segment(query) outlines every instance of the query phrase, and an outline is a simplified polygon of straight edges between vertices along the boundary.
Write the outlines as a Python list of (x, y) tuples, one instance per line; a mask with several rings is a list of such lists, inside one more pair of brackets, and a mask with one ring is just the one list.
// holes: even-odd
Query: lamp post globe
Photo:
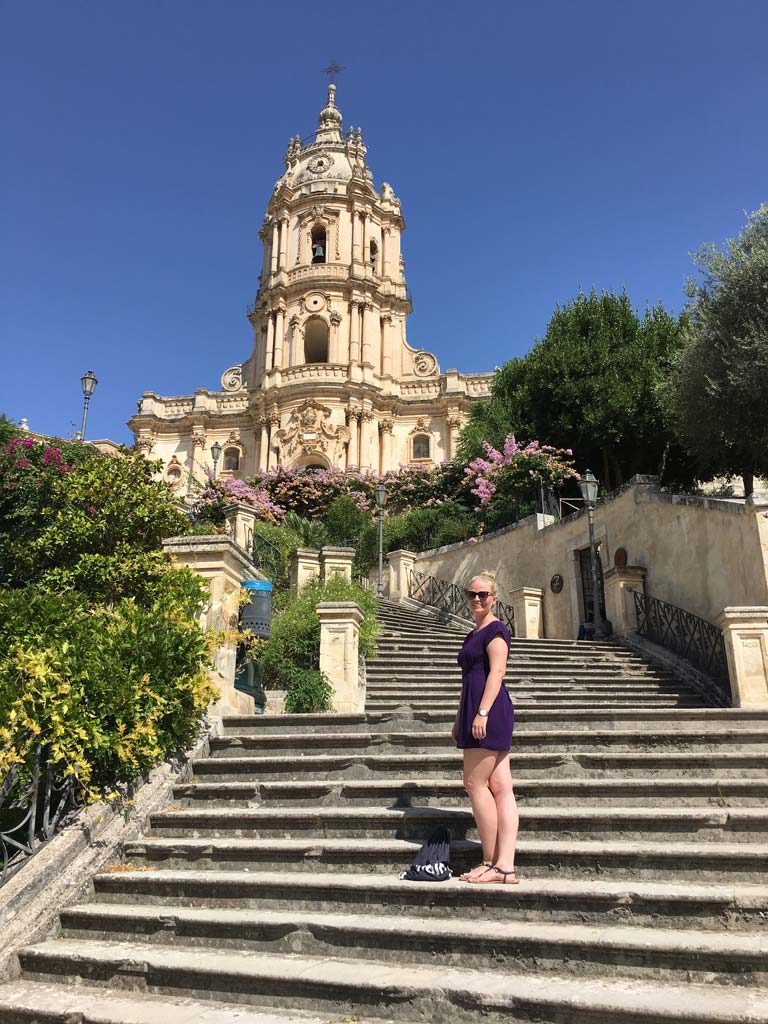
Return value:
[(89, 401), (94, 391), (98, 381), (92, 370), (88, 370), (81, 378), (81, 385), (84, 398), (83, 413), (80, 434), (80, 440), (84, 442), (86, 427)]
[(375, 485), (375, 496), (377, 508), (378, 524), (378, 564), (377, 593), (380, 599), (383, 595), (383, 528), (384, 512), (386, 505), (387, 496), (385, 484), (381, 481)]
[(594, 526), (594, 508), (597, 500), (598, 488), (598, 480), (588, 468), (579, 481), (579, 486), (588, 514), (590, 565), (592, 584), (592, 595), (594, 638), (599, 639), (604, 638), (606, 634), (601, 605), (601, 600)]

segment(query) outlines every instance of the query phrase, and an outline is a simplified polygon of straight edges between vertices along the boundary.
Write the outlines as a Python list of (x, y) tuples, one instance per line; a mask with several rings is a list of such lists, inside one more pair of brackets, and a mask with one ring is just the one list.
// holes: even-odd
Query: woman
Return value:
[(459, 877), (473, 884), (517, 884), (514, 865), (518, 818), (510, 771), (509, 756), (514, 718), (513, 705), (503, 682), (511, 640), (507, 627), (494, 615), (497, 596), (495, 573), (485, 572), (471, 580), (465, 593), (475, 621), (475, 628), (465, 639), (458, 657), (462, 670), (462, 696), (451, 736), (458, 748), (464, 750), (464, 785), (470, 799), (482, 847), (483, 862)]

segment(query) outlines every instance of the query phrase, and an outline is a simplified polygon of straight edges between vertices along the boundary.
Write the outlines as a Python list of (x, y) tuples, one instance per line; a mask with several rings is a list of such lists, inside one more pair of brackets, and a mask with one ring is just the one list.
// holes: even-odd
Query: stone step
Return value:
[[(605, 748), (634, 750), (671, 748), (693, 752), (702, 748), (753, 750), (768, 752), (768, 729), (712, 730), (691, 728), (687, 730), (659, 729), (651, 733), (629, 729), (591, 730), (585, 740), (584, 731), (564, 726), (558, 729), (521, 728), (515, 731), (513, 743), (518, 753), (557, 750), (591, 750)], [(451, 743), (449, 735), (425, 730), (421, 731), (357, 732), (298, 732), (266, 735), (244, 735), (211, 739), (211, 753), (218, 757), (240, 756), (248, 752), (287, 752), (310, 751), (341, 754), (387, 752), (445, 753)]]
[[(226, 806), (234, 802), (246, 805), (324, 806), (366, 804), (405, 806), (466, 806), (468, 799), (461, 779), (413, 780), (292, 781), (205, 782), (195, 781), (174, 786), (173, 803), (184, 802), (186, 806)], [(756, 779), (656, 777), (652, 779), (642, 778), (527, 778), (515, 780), (517, 800), (527, 806), (555, 806), (589, 802), (590, 806), (673, 806), (768, 807), (768, 774)]]
[[(392, 728), (436, 730), (450, 728), (455, 716), (456, 702), (449, 711), (426, 712), (417, 709), (397, 716), (389, 712), (367, 712), (357, 715), (315, 714), (229, 716), (222, 719), (226, 736), (280, 734), (296, 731), (330, 732), (387, 731)], [(588, 730), (626, 727), (630, 725), (654, 730), (662, 725), (666, 729), (688, 729), (692, 724), (697, 728), (719, 730), (725, 725), (731, 730), (746, 728), (754, 730), (762, 724), (768, 724), (768, 709), (702, 707), (686, 709), (641, 709), (612, 707), (600, 709), (572, 710), (568, 717), (568, 727)], [(562, 717), (558, 711), (545, 708), (515, 706), (518, 729), (533, 723), (540, 727), (552, 724), (557, 728), (562, 727)]]
[(413, 883), (382, 874), (359, 874), (280, 871), (268, 872), (187, 869), (170, 870), (102, 872), (94, 877), (94, 899), (100, 903), (150, 903), (161, 906), (228, 907), (369, 913), (375, 916), (428, 913), (440, 917), (470, 916), (474, 919), (595, 922), (719, 930), (739, 928), (766, 933), (768, 929), (768, 885), (700, 884), (690, 881), (610, 881), (600, 877), (587, 879), (526, 877), (518, 886), (474, 886), (453, 878), (443, 883)]
[[(562, 698), (541, 698), (524, 696), (520, 697), (516, 696), (514, 701), (516, 712), (520, 710), (545, 708), (558, 710), (562, 713), (583, 709), (606, 709), (615, 706), (615, 702), (609, 699), (589, 698), (573, 698), (569, 700)], [(413, 701), (409, 699), (395, 698), (380, 700), (373, 699), (366, 705), (371, 711), (394, 712), (404, 708), (412, 708), (418, 711), (444, 711), (448, 709), (454, 712), (457, 706), (457, 700), (442, 699)], [(669, 698), (635, 698), (623, 701), (623, 705), (640, 710), (661, 708), (680, 709), (701, 706), (694, 701)]]
[[(522, 664), (511, 659), (507, 665), (506, 678), (537, 678), (554, 680), (575, 678), (590, 681), (594, 679), (637, 681), (676, 681), (672, 673), (648, 670), (630, 669), (621, 665), (569, 665), (561, 663), (533, 664)], [(435, 679), (439, 677), (462, 675), (456, 659), (439, 662), (432, 658), (426, 664), (422, 658), (414, 664), (414, 659), (404, 659), (397, 661), (389, 657), (384, 661), (367, 662), (366, 667), (367, 675), (373, 677), (394, 678), (411, 677), (415, 680)]]
[(389, 1017), (394, 1009), (399, 1020), (429, 1020), (437, 1024), (474, 1024), (480, 1016), (488, 1024), (514, 1024), (529, 1020), (593, 1024), (600, 1020), (618, 1024), (668, 1024), (671, 1018), (682, 1024), (761, 1024), (768, 1022), (768, 997), (746, 986), (730, 987), (713, 984), (673, 984), (667, 979), (654, 983), (601, 977), (590, 980), (548, 973), (543, 986), (541, 974), (450, 968), (369, 960), (362, 971), (360, 960), (349, 956), (332, 958), (232, 950), (178, 948), (139, 942), (74, 941), (58, 940), (26, 948), (19, 954), (24, 976), (58, 981), (64, 974), (86, 986), (107, 979), (122, 990), (177, 995), (203, 994), (208, 999), (220, 998), (249, 1005), (322, 1010), (330, 1014), (349, 1013)]
[[(385, 775), (391, 778), (439, 778), (451, 772), (461, 775), (463, 759), (460, 751), (447, 749), (433, 752), (427, 760), (420, 754), (408, 753), (299, 755), (292, 751), (282, 755), (217, 757), (196, 759), (193, 763), (195, 778), (216, 781), (246, 777), (258, 781), (277, 781), (291, 778), (315, 780), (330, 778), (370, 778)], [(707, 750), (696, 752), (663, 751), (647, 752), (576, 752), (523, 753), (512, 748), (510, 760), (514, 777), (521, 778), (546, 771), (553, 777), (572, 776), (575, 772), (587, 777), (605, 777), (606, 772), (645, 778), (676, 771), (682, 775), (739, 777), (752, 778), (768, 775), (768, 753)]]
[(465, 969), (486, 969), (489, 958), (503, 959), (505, 974), (521, 972), (534, 963), (541, 974), (592, 976), (616, 973), (628, 978), (697, 982), (758, 986), (768, 979), (768, 933), (738, 934), (687, 929), (657, 928), (623, 924), (599, 925), (511, 920), (480, 921), (474, 916), (434, 919), (427, 916), (396, 915), (379, 916), (346, 912), (287, 909), (174, 907), (130, 904), (122, 906), (93, 903), (67, 908), (61, 912), (62, 941), (143, 942), (174, 951), (189, 946), (204, 954), (207, 949), (357, 958), (401, 965), (434, 964)]
[[(186, 838), (195, 836), (282, 838), (298, 835), (320, 838), (371, 837), (424, 839), (438, 825), (447, 825), (456, 839), (477, 838), (472, 811), (459, 808), (352, 806), (257, 808), (245, 807), (185, 808), (157, 812), (149, 816), (152, 835)], [(520, 829), (528, 838), (551, 839), (566, 836), (588, 839), (655, 841), (670, 840), (690, 842), (768, 843), (768, 808), (628, 807), (617, 806), (584, 808), (540, 806), (520, 808)]]
[[(328, 1024), (328, 1014), (319, 1016), (310, 1012), (290, 1011), (280, 1008), (258, 1010), (252, 1007), (246, 1011), (242, 1004), (229, 1002), (224, 996), (213, 1005), (208, 1001), (190, 999), (180, 994), (169, 996), (150, 996), (135, 990), (128, 992), (73, 984), (16, 981), (0, 986), (0, 1024)], [(355, 1016), (355, 1024), (373, 1024), (373, 1019)], [(376, 1018), (376, 1024), (382, 1024), (382, 1018)]]
[[(585, 878), (590, 877), (654, 881), (678, 879), (711, 880), (719, 884), (725, 877), (733, 884), (768, 884), (768, 844), (729, 842), (695, 842), (685, 835), (674, 842), (653, 840), (543, 839), (524, 838), (519, 841), (517, 863), (523, 875)], [(423, 839), (352, 838), (318, 838), (308, 836), (286, 839), (206, 837), (200, 838), (148, 836), (125, 845), (125, 855), (129, 863), (138, 865), (201, 869), (242, 866), (245, 870), (270, 870), (399, 873), (407, 868), (420, 847)], [(451, 865), (457, 873), (483, 860), (478, 843), (454, 838), (451, 848)]]

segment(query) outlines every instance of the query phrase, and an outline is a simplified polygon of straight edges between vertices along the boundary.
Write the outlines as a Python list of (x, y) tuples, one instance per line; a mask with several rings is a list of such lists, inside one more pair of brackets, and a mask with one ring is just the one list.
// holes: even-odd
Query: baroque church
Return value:
[(434, 354), (407, 343), (406, 322), (412, 307), (405, 280), (400, 238), (405, 227), (400, 201), (387, 181), (376, 192), (360, 128), (342, 131), (342, 115), (335, 101), (336, 86), (331, 83), (313, 140), (291, 139), (284, 158), (285, 172), (275, 184), (260, 234), (264, 260), (256, 297), (247, 314), (253, 329), (253, 351), (247, 360), (223, 371), (220, 391), (198, 390), (191, 396), (164, 397), (146, 391), (129, 423), (137, 448), (162, 461), (164, 478), (182, 493), (212, 465), (211, 446), (218, 442), (223, 453), (216, 467), (219, 477), (241, 477), (280, 466), (358, 469), (382, 472), (406, 464), (432, 465), (451, 458), (471, 402), (488, 397), (491, 375), (442, 371)]

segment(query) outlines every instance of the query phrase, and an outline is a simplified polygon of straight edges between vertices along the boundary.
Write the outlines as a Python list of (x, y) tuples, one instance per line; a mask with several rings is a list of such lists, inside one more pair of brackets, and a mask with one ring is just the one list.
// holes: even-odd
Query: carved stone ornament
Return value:
[(243, 378), (243, 369), (241, 363), (226, 370), (222, 376), (221, 381), (222, 390), (228, 392), (235, 392), (243, 389), (244, 385)]
[(170, 486), (172, 490), (176, 490), (182, 482), (184, 470), (176, 455), (174, 454), (165, 469), (164, 476), (166, 483)]
[(550, 588), (553, 593), (557, 594), (563, 590), (564, 582), (562, 574), (555, 574), (551, 577), (550, 584)]
[(145, 454), (149, 454), (154, 446), (154, 438), (150, 435), (143, 435), (136, 439), (134, 447)]
[(299, 405), (292, 413), (286, 427), (276, 432), (276, 439), (279, 443), (282, 457), (294, 459), (315, 453), (323, 453), (333, 462), (337, 450), (341, 452), (341, 447), (349, 438), (349, 432), (346, 427), (337, 427), (331, 421), (331, 409), (312, 400), (307, 400)]
[(383, 434), (392, 434), (394, 427), (394, 419), (386, 418), (379, 421), (379, 425), (380, 429)]
[(414, 357), (414, 371), (417, 376), (425, 377), (439, 374), (439, 367), (436, 359), (434, 355), (424, 350), (418, 350)]
[(307, 166), (308, 171), (313, 174), (322, 174), (330, 168), (332, 161), (330, 157), (326, 155), (319, 155), (310, 161)]
[(206, 435), (205, 431), (201, 430), (194, 430), (192, 436), (192, 442), (195, 448), (201, 448), (205, 447), (206, 441)]
[(464, 422), (463, 418), (459, 415), (452, 415), (448, 417), (447, 422), (449, 429), (454, 430), (459, 430), (462, 426)]
[(326, 305), (326, 297), (322, 294), (318, 292), (311, 292), (304, 297), (303, 304), (306, 311), (310, 313), (316, 313), (323, 310)]

